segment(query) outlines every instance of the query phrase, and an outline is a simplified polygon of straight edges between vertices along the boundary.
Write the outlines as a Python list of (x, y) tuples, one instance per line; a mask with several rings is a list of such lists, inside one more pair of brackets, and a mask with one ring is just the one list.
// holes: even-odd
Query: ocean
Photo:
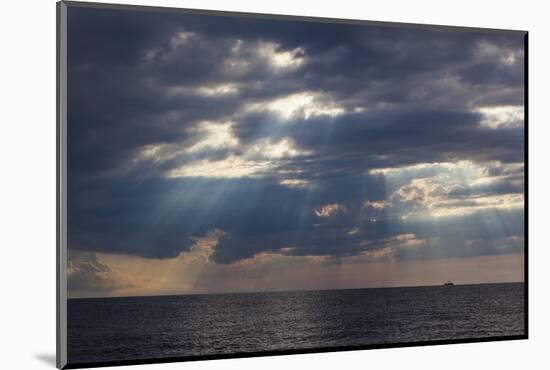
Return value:
[(70, 364), (125, 360), (134, 360), (284, 350), (408, 343), (423, 341), (514, 336), (525, 334), (524, 319), (524, 283), (504, 283), (502, 284), (458, 285), (446, 287), (417, 287), (258, 293), (214, 294), (146, 297), (77, 299), (68, 299), (68, 358)]

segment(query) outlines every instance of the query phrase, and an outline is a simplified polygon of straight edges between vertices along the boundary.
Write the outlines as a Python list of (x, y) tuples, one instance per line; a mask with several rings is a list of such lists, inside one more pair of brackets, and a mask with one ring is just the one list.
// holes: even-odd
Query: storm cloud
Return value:
[(319, 23), (310, 21), (69, 7), (68, 20), (68, 202), (69, 248), (86, 254), (89, 260), (77, 262), (74, 277), (103, 290), (103, 280), (94, 277), (111, 273), (93, 260), (95, 253), (121, 255), (149, 260), (172, 259), (192, 251), (197, 239), (217, 230), (223, 233), (208, 257), (215, 264), (237, 264), (268, 253), (298, 258), (324, 257), (332, 264), (377, 253), (395, 261), (466, 258), (523, 252), (524, 134), (524, 38), (523, 33), (368, 25)]

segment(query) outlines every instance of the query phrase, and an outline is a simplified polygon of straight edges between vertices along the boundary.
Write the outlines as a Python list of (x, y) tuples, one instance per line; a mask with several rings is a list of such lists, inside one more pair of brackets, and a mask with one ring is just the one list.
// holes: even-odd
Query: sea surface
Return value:
[(82, 299), (68, 300), (68, 359), (71, 364), (123, 360), (129, 360), (282, 350), (288, 350), (380, 344), (393, 344), (439, 340), (524, 335), (524, 283), (505, 284), (459, 285), (444, 287), (419, 287), (288, 292), (192, 295), (147, 297)]

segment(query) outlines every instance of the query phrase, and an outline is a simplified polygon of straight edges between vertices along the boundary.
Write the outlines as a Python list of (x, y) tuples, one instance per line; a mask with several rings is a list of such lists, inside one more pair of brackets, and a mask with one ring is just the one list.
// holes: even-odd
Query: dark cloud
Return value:
[[(411, 29), (246, 18), (112, 10), (69, 7), (69, 116), (68, 133), (69, 245), (94, 252), (121, 253), (154, 258), (174, 257), (193, 246), (193, 238), (221, 228), (230, 236), (221, 240), (213, 257), (216, 262), (228, 263), (263, 252), (292, 247), (292, 255), (350, 256), (386, 247), (388, 238), (411, 232), (426, 241), (423, 248), (397, 249), (396, 258), (455, 257), (492, 254), (519, 250), (517, 244), (501, 242), (512, 236), (522, 235), (522, 211), (499, 207), (428, 222), (404, 221), (401, 217), (426, 206), (427, 202), (403, 202), (384, 209), (365, 209), (364, 202), (385, 200), (414, 179), (450, 175), (445, 168), (416, 168), (392, 179), (369, 172), (378, 168), (399, 168), (425, 163), (468, 161), (488, 169), (484, 176), (497, 178), (487, 183), (473, 184), (474, 176), (462, 173), (470, 183), (442, 193), (457, 207), (472, 210), (487, 198), (523, 193), (523, 168), (513, 170), (506, 165), (523, 162), (523, 124), (498, 127), (483, 125), (485, 108), (523, 105), (523, 36), (519, 33), (496, 33)], [(221, 162), (214, 173), (233, 167), (246, 172), (241, 176), (212, 177), (169, 176), (173, 171)], [(90, 260), (79, 269), (78, 285), (94, 284), (99, 290), (103, 282), (91, 268), (102, 268)], [(313, 211), (329, 204), (342, 204), (348, 210), (323, 219)], [(283, 109), (292, 110), (286, 116), (268, 104), (298, 95), (298, 101), (282, 102)], [(227, 132), (204, 130), (204, 121), (228, 126)], [(282, 180), (294, 180), (297, 186), (285, 186)], [(200, 149), (190, 150), (200, 142), (207, 142)], [(231, 146), (227, 134), (239, 144)]]
[(117, 289), (133, 287), (130, 283), (124, 280), (114, 271), (108, 266), (98, 261), (97, 256), (93, 253), (75, 250), (69, 250), (68, 261), (68, 265), (67, 284), (68, 290), (75, 292), (98, 292), (103, 293), (113, 291)]

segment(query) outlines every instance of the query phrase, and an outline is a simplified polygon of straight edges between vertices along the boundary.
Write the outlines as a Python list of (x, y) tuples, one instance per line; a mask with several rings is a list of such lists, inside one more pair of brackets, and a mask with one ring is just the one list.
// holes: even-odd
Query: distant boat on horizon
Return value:
[(445, 286), (453, 286), (454, 284), (452, 281), (448, 280), (442, 285)]

